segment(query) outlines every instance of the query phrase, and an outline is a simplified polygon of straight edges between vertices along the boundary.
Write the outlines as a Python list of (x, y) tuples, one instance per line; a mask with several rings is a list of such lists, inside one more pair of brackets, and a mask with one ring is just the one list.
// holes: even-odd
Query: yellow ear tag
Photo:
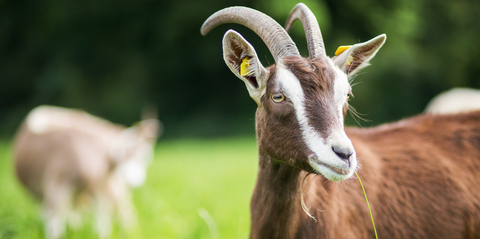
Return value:
[(351, 56), (350, 55), (346, 64), (348, 68), (350, 65), (351, 65), (353, 61), (353, 57)]
[(249, 69), (251, 61), (249, 57), (246, 57), (242, 59), (242, 62), (240, 68), (240, 75), (243, 76), (250, 75), (252, 72), (253, 71)]
[(350, 48), (351, 46), (351, 45), (349, 46), (339, 46), (336, 51), (335, 54), (336, 55), (338, 56), (339, 55)]

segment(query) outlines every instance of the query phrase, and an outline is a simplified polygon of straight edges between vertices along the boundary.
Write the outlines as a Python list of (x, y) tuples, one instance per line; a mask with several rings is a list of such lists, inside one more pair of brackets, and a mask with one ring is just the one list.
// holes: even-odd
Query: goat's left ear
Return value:
[(366, 42), (353, 45), (346, 50), (333, 57), (332, 60), (334, 63), (336, 65), (349, 76), (353, 75), (363, 68), (369, 65), (369, 60), (374, 57), (374, 56), (384, 43), (386, 39), (386, 35), (382, 34)]

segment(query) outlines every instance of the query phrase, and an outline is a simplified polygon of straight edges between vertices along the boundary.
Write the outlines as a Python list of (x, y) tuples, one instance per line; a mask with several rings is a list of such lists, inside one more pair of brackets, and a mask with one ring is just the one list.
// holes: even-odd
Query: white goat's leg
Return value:
[(43, 214), (45, 224), (45, 228), (46, 238), (56, 239), (62, 237), (65, 232), (68, 212), (72, 196), (72, 190), (68, 183), (57, 180), (47, 180), (44, 187)]
[(125, 195), (125, 197), (120, 198), (117, 204), (117, 211), (119, 214), (120, 219), (123, 226), (128, 230), (135, 229), (137, 225), (137, 222), (136, 209), (134, 205), (131, 201), (130, 195)]
[(131, 201), (131, 197), (128, 186), (121, 180), (113, 176), (109, 181), (109, 195), (114, 203), (115, 211), (118, 215), (122, 224), (127, 230), (134, 229), (137, 224), (137, 220), (135, 207)]
[(45, 236), (46, 238), (55, 239), (59, 238), (64, 235), (65, 227), (65, 221), (63, 217), (54, 209), (50, 208), (44, 208), (43, 214), (45, 223)]
[(105, 193), (103, 193), (99, 191), (98, 190), (95, 196), (96, 196), (96, 206), (95, 215), (96, 229), (99, 236), (102, 239), (110, 237), (112, 226), (110, 216), (112, 212), (112, 202), (106, 197)]

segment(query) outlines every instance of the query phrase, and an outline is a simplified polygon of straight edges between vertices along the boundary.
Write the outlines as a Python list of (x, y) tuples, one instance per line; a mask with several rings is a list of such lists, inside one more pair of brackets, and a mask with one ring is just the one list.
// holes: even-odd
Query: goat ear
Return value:
[(259, 60), (255, 50), (252, 45), (243, 38), (240, 34), (233, 30), (228, 30), (223, 38), (223, 54), (225, 62), (232, 72), (239, 78), (244, 81), (251, 97), (260, 105), (260, 97), (264, 94), (267, 78), (268, 80), (268, 73)]
[(146, 119), (148, 120), (143, 120), (137, 123), (136, 128), (136, 130), (138, 137), (142, 138), (148, 142), (150, 143), (154, 143), (157, 139), (163, 132), (163, 126), (161, 122), (159, 120), (155, 119)]
[(377, 52), (381, 47), (384, 43), (386, 39), (386, 35), (382, 34), (366, 42), (362, 43), (356, 44), (350, 47), (342, 52), (338, 53), (340, 49), (340, 47), (337, 51), (336, 56), (332, 58), (335, 65), (336, 65), (349, 76), (353, 75), (363, 68), (369, 65), (369, 60), (374, 57)]
[(163, 127), (162, 123), (158, 120), (154, 119), (146, 119), (148, 120), (143, 120), (136, 123), (132, 126), (125, 129), (119, 134), (110, 146), (109, 155), (112, 161), (119, 163), (126, 160), (127, 155), (130, 145), (135, 145), (141, 139), (145, 141), (149, 144), (154, 145), (157, 139), (163, 132)]

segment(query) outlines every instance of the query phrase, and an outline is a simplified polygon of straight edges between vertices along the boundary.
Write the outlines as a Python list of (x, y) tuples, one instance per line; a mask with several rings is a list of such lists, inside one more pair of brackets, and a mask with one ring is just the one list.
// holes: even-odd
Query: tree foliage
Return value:
[[(298, 2), (285, 0), (229, 1), (212, 0), (207, 2), (190, 0), (168, 1), (141, 0), (137, 1), (88, 0), (82, 2), (51, 0), (39, 1), (23, 0), (2, 0), (0, 4), (0, 134), (11, 135), (28, 111), (39, 104), (49, 104), (82, 109), (116, 122), (130, 124), (139, 119), (143, 105), (154, 104), (158, 109), (160, 119), (166, 124), (166, 137), (193, 136), (212, 136), (234, 134), (252, 134), (254, 130), (254, 112), (256, 105), (249, 97), (242, 82), (235, 77), (223, 63), (220, 40), (227, 29), (235, 28), (252, 43), (266, 66), (274, 62), (265, 46), (253, 32), (242, 26), (230, 24), (218, 27), (205, 37), (201, 36), (199, 30), (204, 20), (214, 12), (228, 6), (241, 5), (255, 8), (271, 16), (283, 26), (290, 9)], [(480, 26), (477, 15), (480, 10), (480, 2), (465, 0), (452, 1), (380, 0), (309, 0), (305, 2), (317, 16), (329, 55), (333, 55), (336, 47), (365, 41), (385, 32), (388, 37), (386, 44), (372, 61), (372, 65), (355, 79), (354, 98), (350, 103), (371, 122), (361, 122), (362, 126), (375, 125), (420, 113), (426, 104), (435, 94), (453, 87), (469, 87), (480, 88), (480, 80), (476, 75), (476, 69), (480, 69), (478, 40), (480, 36)], [(302, 54), (307, 54), (305, 39), (301, 25), (297, 23), (291, 34)]]

